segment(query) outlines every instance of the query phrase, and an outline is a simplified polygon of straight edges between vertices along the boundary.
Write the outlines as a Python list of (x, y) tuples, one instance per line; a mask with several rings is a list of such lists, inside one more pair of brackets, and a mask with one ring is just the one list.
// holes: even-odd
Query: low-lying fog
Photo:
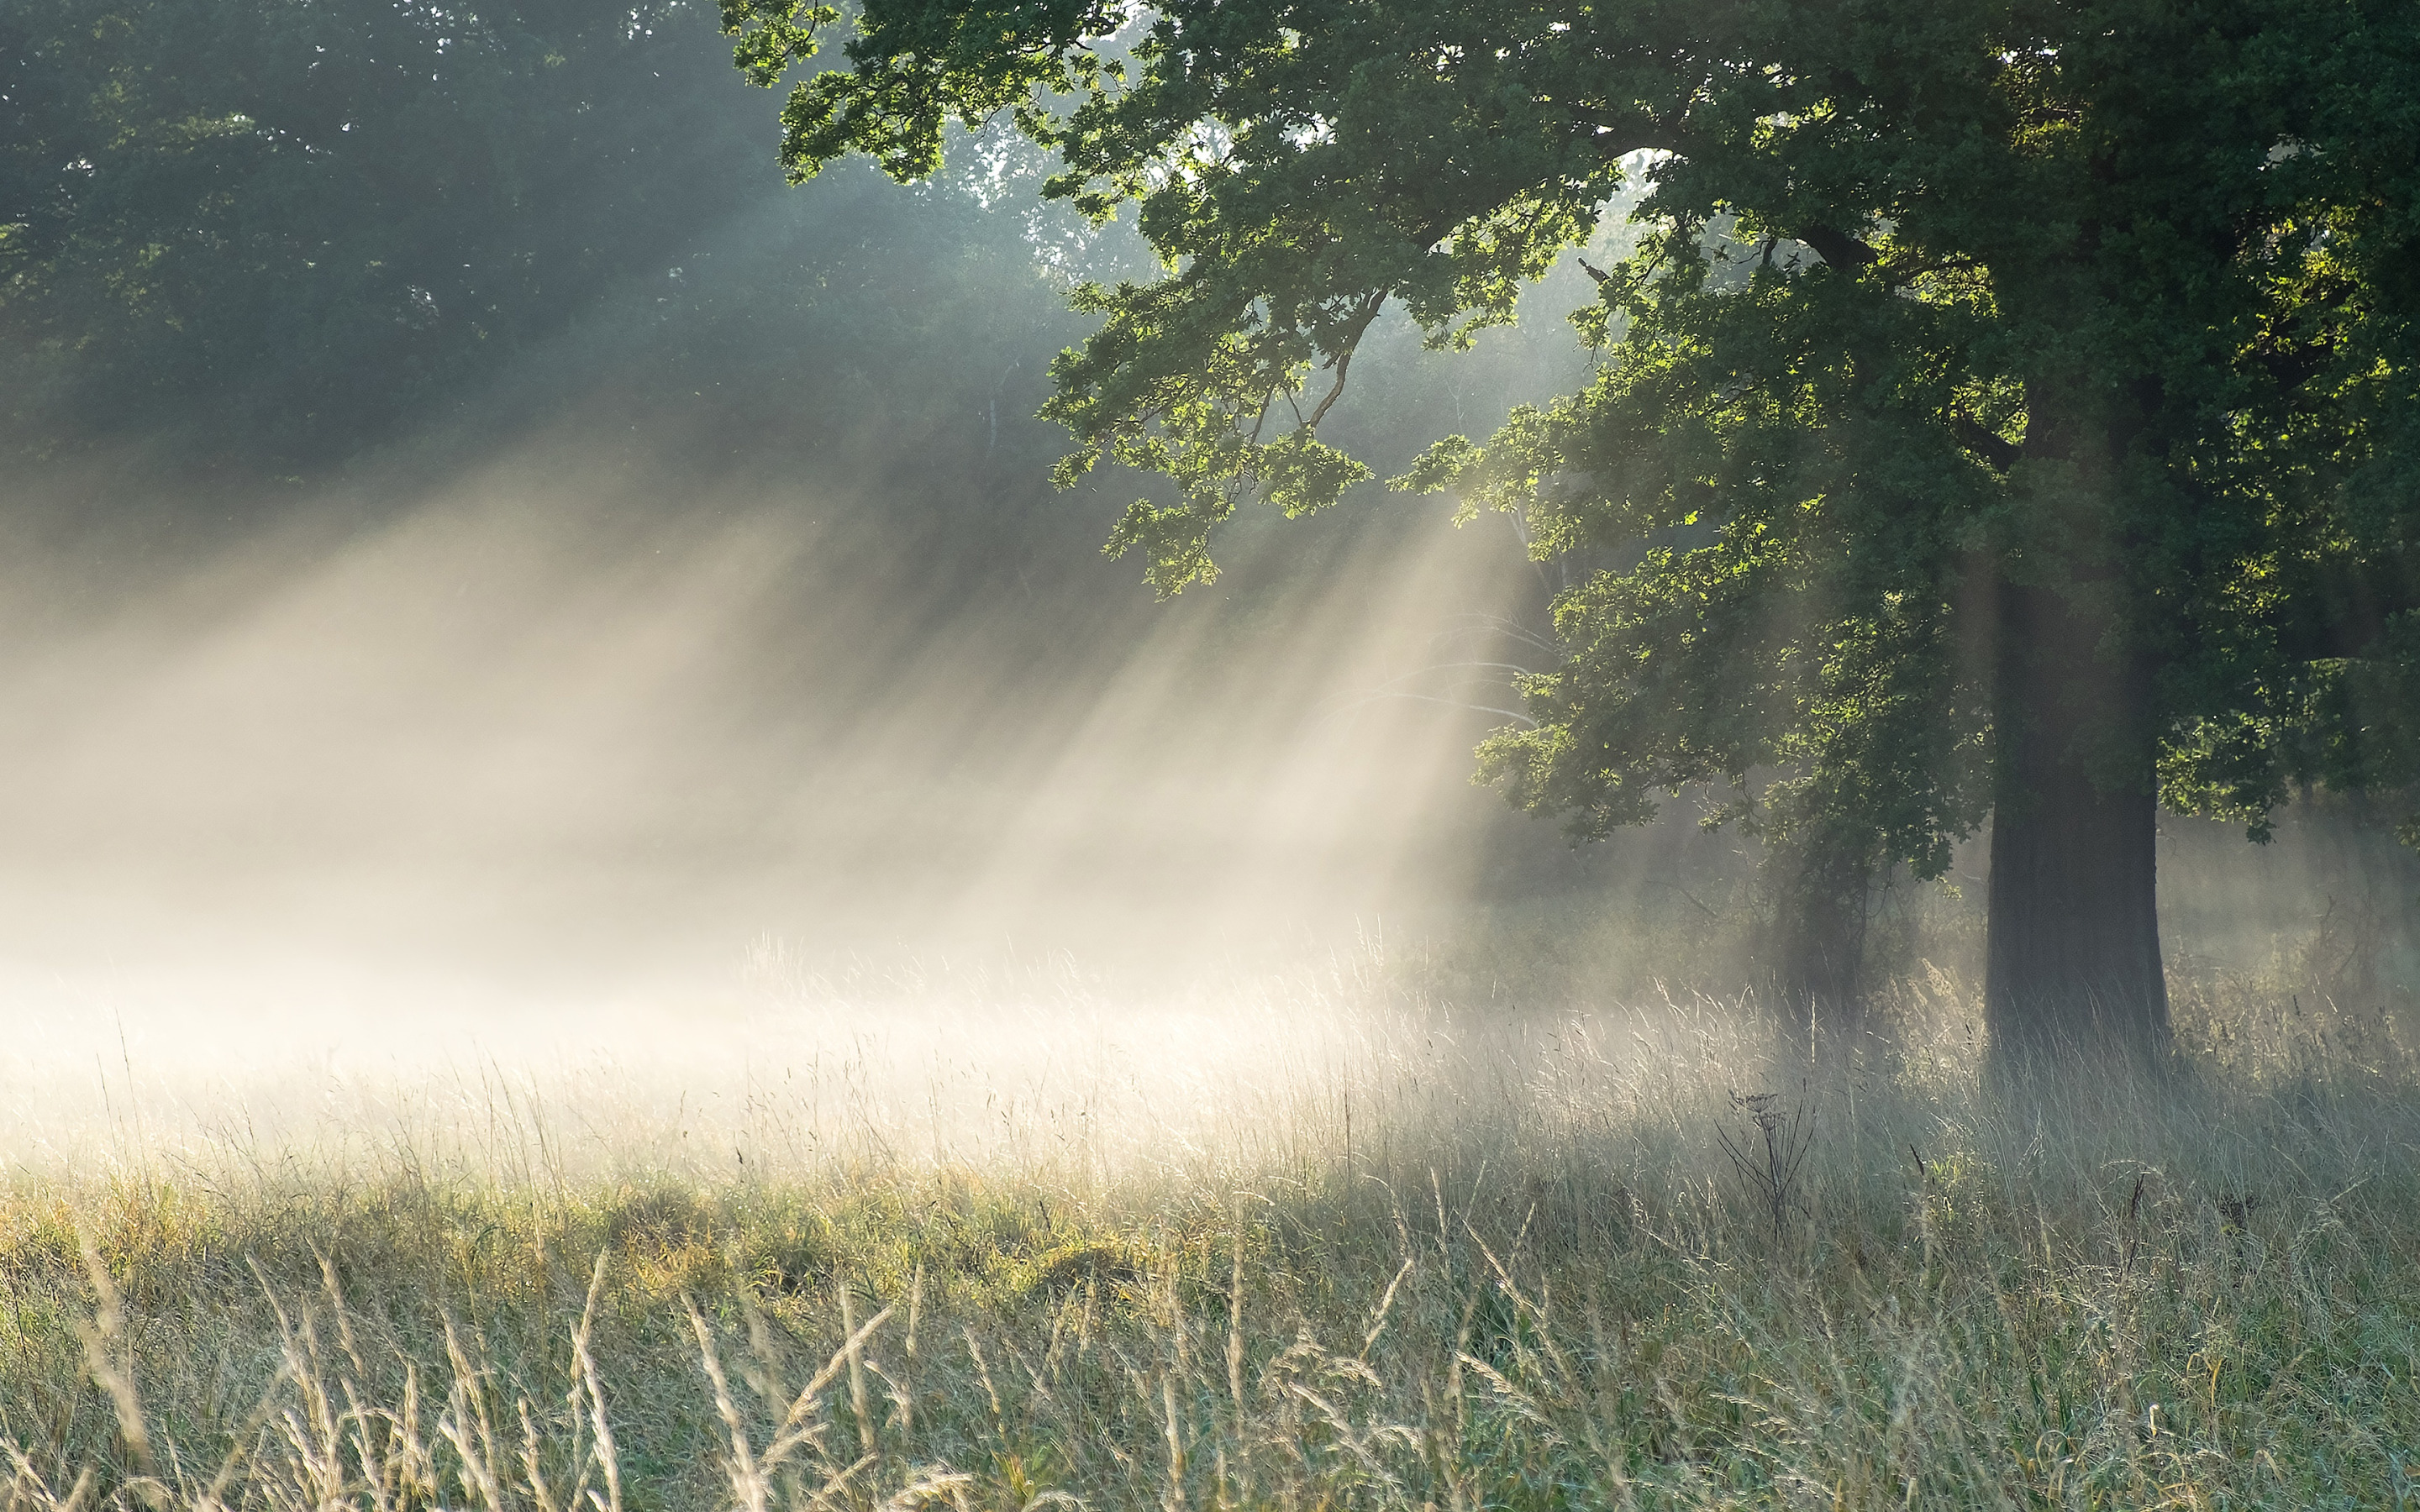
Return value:
[[(1685, 800), (1667, 825), (1579, 855), (1467, 782), (1470, 742), (1509, 706), (1502, 674), (1538, 587), (1512, 532), (1407, 504), (1244, 532), (1217, 588), (1154, 605), (1123, 565), (1078, 558), (955, 573), (946, 601), (885, 551), (879, 500), (719, 481), (670, 510), (653, 506), (680, 479), (536, 441), (399, 512), (335, 532), (313, 510), (163, 563), (107, 542), (65, 561), (19, 555), (0, 766), (0, 993), (9, 1029), (0, 1058), (12, 1158), (81, 1162), (143, 1146), (356, 1149), (443, 1136), (487, 1163), (635, 1156), (795, 1159), (857, 1134), (943, 1159), (1064, 1129), (1185, 1145), (1269, 1104), (1436, 1054), (1438, 1024), (1403, 1015), (1429, 981), (1404, 964), (1465, 943), (1475, 919), (1575, 918), (1744, 899), (1736, 841), (1694, 834)], [(2344, 825), (2290, 822), (2265, 851), (2212, 826), (2170, 826), (2169, 942), (2180, 960), (2257, 967), (2300, 951), (2364, 952), (2370, 972), (2404, 972), (2395, 856)], [(1634, 992), (1619, 976), (1566, 980), (1554, 1001), (1442, 1004), (1464, 1021)]]
[[(464, 208), (459, 245), (495, 259), (413, 290), (409, 332), (346, 305), (349, 332), (459, 359), (409, 408), (387, 371), (334, 346), (253, 352), (255, 397), (215, 408), (205, 382), (146, 398), (186, 430), (8, 444), (59, 458), (0, 504), (0, 1150), (87, 1148), (89, 1135), (371, 1119), (380, 1100), (571, 1087), (670, 1108), (878, 1059), (913, 1096), (967, 1103), (1084, 1072), (1161, 1119), (1198, 1083), (1333, 1057), (1389, 1002), (1478, 1014), (1737, 990), (1753, 871), (1736, 836), (1698, 832), (1686, 796), (1653, 829), (1580, 851), (1468, 783), (1473, 741), (1518, 706), (1511, 671), (1542, 665), (1550, 579), (1501, 517), (1453, 529), (1444, 502), (1366, 488), (1313, 521), (1245, 518), (1221, 545), (1222, 579), (1161, 605), (1097, 546), (1141, 480), (1108, 476), (1059, 496), (1043, 481), (1063, 437), (1032, 421), (1052, 351), (1082, 334), (1062, 300), (1071, 276), (1115, 274), (1123, 245), (1023, 209), (1037, 170), (994, 142), (938, 183), (906, 191), (852, 169), (791, 193), (769, 162), (769, 101), (736, 89), (708, 13), (671, 8), (683, 31), (622, 35), (591, 88), (719, 127), (666, 135), (650, 193), (698, 182), (696, 225), (645, 220), (646, 245), (603, 249), (567, 316), (505, 276), (504, 200)], [(2164, 889), (2170, 950), (2187, 969), (2271, 970), (2388, 999), (2415, 982), (2413, 861), (2354, 815), (2292, 815), (2264, 851), (2222, 827), (2171, 822)], [(1594, 290), (1568, 266), (1466, 357), (1431, 355), (1404, 326), (1381, 329), (1326, 431), (1386, 471), (1439, 433), (1488, 434), (1512, 404), (1569, 390), (1586, 364), (1561, 316)], [(1959, 896), (1902, 888), (1897, 964), (1962, 970), (1981, 887), (1969, 855)], [(592, 145), (563, 160), (555, 226), (628, 226), (629, 155)], [(233, 481), (201, 416), (250, 415), (323, 447), (303, 474)], [(487, 367), (462, 314), (471, 298), (527, 298), (527, 332)], [(228, 330), (320, 287), (309, 262), (226, 296)], [(346, 202), (336, 231), (408, 249), (391, 206)], [(301, 358), (350, 387), (315, 399)], [(362, 146), (417, 162), (394, 130)], [(178, 339), (135, 332), (127, 363)]]
[(1553, 881), (1585, 875), (1547, 826), (1520, 823), (1467, 782), (1470, 743), (1506, 705), (1501, 623), (1525, 611), (1535, 576), (1508, 529), (1452, 531), (1435, 507), (1395, 503), (1398, 518), (1246, 532), (1220, 584), (1156, 605), (1126, 565), (1071, 549), (1062, 561), (932, 563), (891, 551), (879, 492), (685, 479), (673, 470), (594, 462), (576, 442), (538, 440), (383, 515), (331, 498), (164, 560), (116, 535), (17, 553), (0, 758), (0, 996), (10, 1029), (0, 1053), (19, 1151), (57, 1126), (134, 1115), (201, 1127), (250, 1104), (287, 1124), (381, 1082), (597, 1071), (727, 1088), (733, 1073), (771, 1076), (918, 1019), (908, 1059), (1031, 1057), (1054, 1014), (1093, 1060), (1126, 1053), (1102, 1019), (1149, 1013), (1147, 1058), (1182, 1041), (1192, 1075), (1268, 1055), (1275, 1018), (1246, 1030), (1233, 984), (1333, 958), (1357, 972), (1386, 930), (1466, 904), (1512, 867)]

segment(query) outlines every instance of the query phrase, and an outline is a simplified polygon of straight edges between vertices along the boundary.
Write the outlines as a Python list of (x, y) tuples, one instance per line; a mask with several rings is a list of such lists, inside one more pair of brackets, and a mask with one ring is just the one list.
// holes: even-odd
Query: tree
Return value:
[(176, 435), (178, 449), (202, 461), (280, 473), (344, 457), (495, 373), (508, 355), (560, 332), (613, 283), (684, 262), (698, 228), (736, 213), (758, 188), (739, 151), (751, 123), (705, 86), (721, 70), (705, 9), (686, 0), (602, 8), (572, 0), (520, 0), (482, 8), (367, 0), (17, 0), (0, 10), (0, 426), (20, 454)]
[(1373, 322), (1399, 308), (1443, 347), (1510, 317), (1519, 290), (1588, 236), (1627, 183), (1639, 238), (1575, 319), (1602, 360), (1580, 393), (1514, 416), (1485, 445), (1446, 437), (1398, 484), (1524, 515), (1541, 553), (1590, 550), (1603, 564), (1555, 604), (1565, 661), (1525, 687), (1537, 725), (1491, 736), (1481, 764), (1521, 805), (1566, 813), (1582, 837), (1646, 819), (1659, 793), (1727, 783), (1736, 816), (1802, 857), (1803, 930), (1838, 929), (1841, 901), (1890, 866), (1938, 877), (1959, 839), (1992, 825), (1986, 1016), (1996, 1047), (2160, 1047), (2167, 1030), (2154, 885), (2157, 805), (2242, 819), (2255, 839), (2295, 784), (2408, 793), (2420, 765), (2420, 10), (2402, 0), (1613, 0), (1588, 6), (1502, 0), (869, 0), (851, 18), (795, 0), (722, 0), (742, 70), (770, 85), (841, 29), (845, 63), (810, 73), (788, 97), (782, 154), (796, 177), (859, 152), (905, 180), (935, 171), (948, 123), (1009, 116), (1063, 164), (1045, 191), (1101, 218), (1129, 206), (1163, 275), (1079, 293), (1100, 331), (1057, 363), (1050, 413), (1077, 438), (1063, 478), (1104, 457), (1168, 474), (1176, 501), (1133, 505), (1112, 535), (1165, 594), (1213, 576), (1212, 535), (1249, 498), (1295, 515), (1326, 506), (1368, 471), (1317, 437)]

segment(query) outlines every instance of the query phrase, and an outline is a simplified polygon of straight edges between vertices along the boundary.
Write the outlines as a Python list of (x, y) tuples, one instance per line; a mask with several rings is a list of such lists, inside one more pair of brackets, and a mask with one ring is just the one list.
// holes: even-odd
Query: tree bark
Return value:
[(2155, 745), (2149, 716), (2151, 671), (2140, 654), (2113, 653), (2109, 613), (2090, 608), (2090, 594), (2006, 583), (2000, 590), (2001, 651), (1995, 717), (2000, 747), (1989, 878), (1985, 1013), (1993, 1059), (2153, 1057), (2167, 1046), (2168, 1019), (2157, 917)]

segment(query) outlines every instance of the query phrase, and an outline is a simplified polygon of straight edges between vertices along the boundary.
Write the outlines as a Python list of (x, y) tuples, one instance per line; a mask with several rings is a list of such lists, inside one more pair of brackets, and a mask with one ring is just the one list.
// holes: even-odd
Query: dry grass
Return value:
[[(0, 1196), (0, 1504), (8, 1512), (480, 1509), (484, 1512), (870, 1512), (871, 1508), (1450, 1509), (1631, 1506), (2393, 1506), (2420, 1496), (2420, 1095), (2386, 1027), (2301, 1026), (2246, 997), (2189, 1004), (2187, 1037), (2206, 1069), (2163, 1080), (1987, 1089), (1955, 994), (1909, 995), (1899, 1049), (1844, 1047), (1810, 1065), (1712, 1004), (1472, 1022), (1398, 1002), (1349, 969), (1237, 1003), (1226, 1042), (1202, 1004), (1141, 1027), (1116, 1063), (979, 1089), (915, 1054), (836, 1056), (809, 1077), (760, 1065), (745, 1113), (673, 1133), (637, 1092), (581, 1137), (555, 1102), (490, 1084), (485, 1142), (446, 1146), (435, 1123), (273, 1153), (163, 1136), (18, 1173)], [(1759, 1113), (1806, 1132), (1803, 1160), (1758, 1170)]]

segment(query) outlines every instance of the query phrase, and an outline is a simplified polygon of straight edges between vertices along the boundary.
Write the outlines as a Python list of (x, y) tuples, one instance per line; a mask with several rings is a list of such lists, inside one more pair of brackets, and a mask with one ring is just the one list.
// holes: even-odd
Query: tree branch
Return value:
[(1798, 229), (1796, 239), (1815, 250), (1825, 264), (1850, 270), (1879, 262), (1882, 255), (1866, 242), (1828, 226), (1811, 225)]
[(1952, 410), (1950, 418), (1953, 432), (1959, 443), (1999, 472), (2007, 473), (2021, 457), (2023, 449), (1990, 429), (1962, 409)]
[(1366, 297), (1344, 342), (1331, 360), (1335, 372), (1334, 385), (1303, 424), (1305, 428), (1314, 428), (1344, 391), (1350, 362), (1357, 344), (1382, 305), (1388, 291), (1382, 288)]

